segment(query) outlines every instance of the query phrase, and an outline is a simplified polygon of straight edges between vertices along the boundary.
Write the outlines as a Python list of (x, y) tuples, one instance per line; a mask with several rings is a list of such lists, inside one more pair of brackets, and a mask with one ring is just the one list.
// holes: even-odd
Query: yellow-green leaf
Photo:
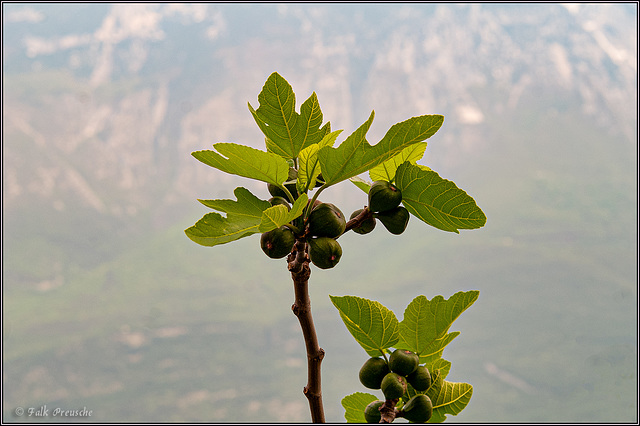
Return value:
[(298, 171), (297, 186), (299, 193), (306, 191), (304, 190), (312, 189), (315, 185), (316, 179), (321, 172), (317, 157), (317, 153), (319, 149), (325, 146), (332, 146), (335, 142), (342, 130), (338, 130), (325, 135), (319, 143), (308, 146), (300, 151), (298, 161), (299, 167)]
[(283, 158), (275, 154), (258, 150), (247, 146), (230, 143), (217, 143), (213, 145), (216, 151), (210, 150), (197, 151), (192, 153), (195, 158), (204, 163), (227, 173), (254, 179), (278, 185), (286, 181), (288, 177), (289, 167), (287, 161)]
[(307, 195), (303, 193), (297, 199), (289, 211), (285, 205), (278, 205), (268, 208), (262, 212), (262, 219), (259, 228), (259, 232), (266, 232), (280, 227), (290, 222), (302, 214), (307, 204), (308, 199)]
[(473, 394), (473, 386), (467, 383), (449, 382), (443, 380), (436, 393), (426, 392), (432, 401), (433, 407), (432, 416), (428, 423), (440, 423), (446, 420), (446, 414), (455, 415), (459, 414), (468, 404)]
[(367, 194), (368, 194), (369, 191), (372, 184), (371, 182), (366, 181), (358, 176), (355, 176), (349, 179), (355, 186), (359, 188)]
[(372, 181), (377, 181), (382, 180), (390, 182), (394, 181), (397, 168), (404, 162), (407, 161), (414, 164), (423, 157), (425, 151), (427, 146), (427, 142), (421, 142), (409, 146), (401, 151), (401, 152), (390, 159), (370, 169), (369, 174)]

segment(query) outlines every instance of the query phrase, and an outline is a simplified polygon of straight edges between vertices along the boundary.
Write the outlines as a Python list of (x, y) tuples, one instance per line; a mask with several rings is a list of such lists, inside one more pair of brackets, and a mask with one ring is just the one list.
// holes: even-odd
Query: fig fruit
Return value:
[(403, 407), (400, 411), (399, 416), (403, 417), (411, 422), (418, 423), (425, 423), (431, 418), (433, 409), (431, 398), (423, 394), (418, 394), (411, 398)]
[(341, 247), (335, 239), (327, 237), (316, 237), (308, 240), (309, 246), (309, 258), (314, 265), (321, 269), (326, 269), (333, 268), (340, 260), (342, 253)]
[[(282, 197), (286, 200), (288, 200), (287, 194), (278, 186), (268, 182), (267, 187), (270, 194), (275, 197), (277, 196)], [(289, 183), (283, 185), (288, 189), (292, 196), (296, 199), (298, 198), (298, 194), (295, 182)]]
[(379, 423), (381, 418), (380, 408), (385, 402), (381, 400), (377, 400), (372, 402), (367, 405), (364, 411), (364, 416), (367, 423)]
[(419, 363), (419, 359), (418, 355), (411, 351), (398, 349), (391, 354), (389, 358), (389, 367), (391, 371), (403, 376), (406, 376), (412, 373), (418, 367)]
[(391, 210), (383, 212), (376, 213), (375, 217), (378, 218), (389, 232), (396, 235), (402, 234), (405, 230), (407, 226), (409, 219), (410, 214), (406, 208), (400, 206)]
[(430, 373), (426, 366), (418, 366), (413, 372), (406, 376), (408, 383), (416, 390), (420, 392), (428, 390), (430, 388), (432, 381)]
[(381, 389), (381, 383), (383, 379), (390, 371), (386, 361), (384, 359), (377, 357), (372, 357), (364, 363), (359, 372), (359, 379), (364, 386), (370, 389)]
[(401, 397), (407, 390), (407, 383), (405, 377), (393, 372), (389, 372), (383, 379), (381, 383), (381, 389), (386, 399), (397, 399)]
[(368, 202), (370, 210), (374, 212), (384, 212), (398, 207), (402, 199), (402, 195), (400, 190), (396, 186), (389, 182), (388, 181), (374, 181), (369, 190), (368, 197)]
[(270, 258), (277, 259), (287, 256), (291, 251), (295, 242), (295, 237), (293, 233), (289, 228), (283, 226), (264, 233), (262, 233), (260, 241), (261, 247), (264, 253)]
[(346, 221), (344, 216), (338, 207), (330, 203), (322, 203), (313, 208), (313, 209), (309, 215), (308, 220), (309, 233), (313, 236), (322, 237), (336, 238), (342, 234), (346, 228)]
[[(352, 228), (353, 231), (359, 234), (363, 235), (372, 232), (376, 224), (376, 219), (371, 215), (365, 219), (358, 227)], [(351, 214), (350, 219), (354, 218), (364, 211), (364, 209), (360, 209), (355, 211)]]

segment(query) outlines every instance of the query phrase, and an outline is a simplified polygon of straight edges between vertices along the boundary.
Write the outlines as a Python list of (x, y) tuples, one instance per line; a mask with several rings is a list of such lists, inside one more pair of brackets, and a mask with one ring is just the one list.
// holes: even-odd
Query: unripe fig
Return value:
[[(358, 234), (366, 234), (372, 232), (376, 225), (376, 221), (372, 214), (362, 222), (360, 226), (351, 229)], [(351, 214), (350, 219), (354, 218), (364, 211), (364, 209), (360, 209), (355, 211)]]
[(291, 251), (295, 242), (295, 237), (292, 231), (284, 226), (264, 233), (261, 236), (260, 242), (262, 250), (268, 257), (276, 259), (282, 258), (288, 255)]
[(380, 408), (385, 402), (381, 400), (376, 400), (367, 405), (364, 411), (364, 416), (367, 423), (379, 423), (381, 418)]
[(268, 200), (272, 206), (281, 205), (285, 205), (290, 211), (291, 207), (287, 200), (283, 197), (278, 196), (274, 196)]
[(428, 390), (430, 388), (432, 381), (430, 373), (426, 366), (418, 366), (413, 372), (406, 376), (408, 382), (415, 390), (420, 392)]
[(381, 389), (386, 399), (397, 399), (401, 397), (407, 390), (407, 383), (405, 377), (393, 372), (389, 372), (383, 379), (381, 385)]
[(411, 422), (418, 423), (425, 423), (431, 418), (433, 409), (431, 398), (423, 394), (418, 394), (411, 398), (403, 407), (400, 411), (399, 416), (403, 417)]
[(289, 167), (288, 176), (288, 181), (296, 180), (298, 175), (298, 171), (293, 167)]
[(418, 367), (419, 363), (419, 359), (418, 355), (413, 352), (406, 350), (402, 350), (398, 349), (391, 354), (389, 360), (389, 367), (391, 371), (396, 373), (402, 376), (406, 376), (412, 373)]
[(334, 205), (330, 203), (322, 203), (312, 209), (308, 219), (309, 232), (312, 236), (336, 238), (342, 234), (346, 228), (346, 221), (342, 212)]
[(320, 237), (316, 238), (308, 239), (309, 247), (309, 258), (314, 265), (321, 269), (326, 269), (333, 268), (340, 260), (342, 253), (341, 247), (335, 239), (327, 237)]
[(390, 372), (387, 363), (384, 359), (377, 357), (372, 357), (364, 363), (359, 372), (359, 379), (364, 386), (370, 389), (381, 389), (381, 383), (384, 377)]
[(370, 188), (368, 195), (368, 201), (370, 210), (374, 212), (384, 212), (393, 209), (399, 205), (402, 199), (402, 195), (400, 190), (396, 186), (389, 182), (385, 181), (374, 181)]
[[(288, 200), (287, 194), (278, 186), (269, 182), (267, 186), (269, 193), (273, 196), (279, 196), (284, 198)], [(296, 199), (298, 198), (298, 194), (295, 181), (292, 183), (288, 183), (283, 185), (288, 189), (292, 196)]]
[(400, 206), (391, 210), (383, 212), (376, 213), (375, 217), (379, 219), (390, 233), (397, 235), (402, 234), (406, 228), (409, 220), (410, 215), (408, 211), (405, 207)]

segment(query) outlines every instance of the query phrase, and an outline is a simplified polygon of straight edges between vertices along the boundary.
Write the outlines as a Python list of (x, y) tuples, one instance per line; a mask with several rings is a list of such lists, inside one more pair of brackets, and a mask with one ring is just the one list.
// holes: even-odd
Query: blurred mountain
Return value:
[[(362, 389), (355, 375), (365, 356), (342, 325), (326, 294), (353, 294), (378, 300), (399, 314), (416, 294), (448, 296), (459, 290), (480, 289), (482, 299), (456, 325), (464, 335), (445, 356), (455, 365), (450, 378), (474, 384), (474, 395), (468, 408), (451, 421), (524, 422), (637, 421), (637, 4), (603, 4), (262, 3), (94, 3), (3, 3), (3, 364), (4, 419), (15, 422), (14, 406), (95, 407), (94, 421), (308, 421), (306, 402), (300, 391), (304, 384), (304, 351), (297, 322), (290, 312), (291, 296), (284, 264), (264, 258), (254, 237), (209, 250), (191, 243), (182, 232), (208, 211), (195, 198), (233, 198), (232, 188), (241, 185), (266, 198), (265, 185), (221, 173), (196, 161), (189, 153), (226, 141), (264, 148), (264, 138), (247, 110), (247, 101), (257, 108), (257, 96), (269, 75), (276, 70), (292, 84), (299, 106), (314, 90), (332, 129), (344, 129), (340, 142), (376, 110), (368, 141), (375, 144), (392, 124), (420, 114), (445, 114), (444, 127), (431, 138), (423, 162), (470, 193), (489, 218), (485, 228), (458, 236), (432, 229), (413, 219), (402, 238), (390, 238), (383, 228), (364, 239), (346, 234), (343, 261), (335, 270), (313, 273), (314, 317), (326, 356), (323, 366), (323, 391), (328, 420), (343, 421), (342, 396)], [(346, 212), (362, 207), (363, 193), (348, 183), (324, 192)]]
[(487, 129), (514, 111), (526, 111), (527, 102), (543, 102), (551, 115), (580, 110), (580, 119), (614, 134), (627, 150), (635, 143), (637, 73), (635, 5), (456, 4), (274, 4), (3, 4), (3, 204), (6, 215), (33, 203), (63, 211), (78, 202), (100, 214), (131, 218), (143, 210), (204, 196), (220, 176), (193, 160), (188, 153), (219, 141), (232, 141), (262, 147), (262, 137), (246, 109), (246, 101), (257, 107), (257, 94), (270, 72), (279, 71), (292, 85), (300, 103), (315, 89), (326, 117), (335, 128), (354, 130), (374, 108), (377, 114), (369, 139), (375, 144), (390, 125), (412, 116), (439, 112), (447, 117), (436, 162), (453, 167), (463, 158), (498, 148), (487, 143)]

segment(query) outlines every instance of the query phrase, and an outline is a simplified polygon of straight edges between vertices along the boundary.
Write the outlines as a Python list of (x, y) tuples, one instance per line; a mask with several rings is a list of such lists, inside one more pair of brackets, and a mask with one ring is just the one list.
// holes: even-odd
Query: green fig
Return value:
[(314, 265), (321, 269), (326, 269), (333, 268), (339, 261), (342, 254), (342, 250), (340, 244), (335, 239), (327, 237), (316, 237), (308, 240), (309, 246), (309, 258)]
[(308, 218), (308, 224), (309, 232), (312, 236), (336, 238), (342, 234), (346, 228), (346, 221), (342, 212), (334, 205), (330, 203), (322, 203), (313, 208)]
[(401, 397), (407, 390), (407, 383), (405, 377), (393, 372), (389, 372), (383, 379), (381, 383), (381, 389), (386, 399), (397, 399)]
[(264, 233), (262, 233), (260, 241), (261, 247), (263, 251), (268, 257), (276, 259), (282, 258), (288, 255), (291, 251), (295, 242), (295, 237), (293, 233), (289, 228), (283, 226)]
[(298, 171), (293, 167), (289, 167), (288, 176), (288, 181), (296, 180), (298, 175)]
[(412, 373), (417, 368), (419, 363), (419, 359), (418, 355), (413, 352), (406, 350), (402, 350), (398, 349), (391, 354), (389, 358), (389, 367), (391, 371), (396, 373), (402, 376), (406, 376)]
[(418, 394), (413, 397), (403, 406), (398, 415), (414, 423), (426, 423), (432, 416), (433, 407), (431, 399), (427, 396), (423, 394)]
[(396, 186), (389, 182), (385, 181), (374, 181), (370, 188), (368, 195), (368, 201), (370, 210), (374, 212), (384, 212), (396, 208), (400, 203), (402, 199), (402, 195), (400, 190)]
[(386, 361), (382, 358), (376, 357), (372, 357), (364, 363), (359, 372), (359, 379), (364, 386), (370, 389), (381, 389), (381, 383), (383, 379), (390, 371)]
[(406, 376), (408, 382), (415, 390), (420, 392), (428, 390), (430, 388), (432, 381), (430, 373), (426, 366), (418, 366), (413, 372)]
[(272, 206), (281, 205), (285, 205), (290, 211), (291, 207), (289, 203), (286, 199), (286, 198), (279, 196), (275, 196), (273, 197), (272, 197), (268, 200)]
[(377, 400), (372, 402), (367, 405), (364, 411), (364, 416), (367, 423), (379, 423), (381, 418), (380, 408), (385, 402), (381, 400)]
[[(270, 194), (275, 197), (277, 196), (285, 198), (287, 200), (289, 199), (286, 193), (283, 189), (276, 185), (268, 182), (267, 187)], [(287, 183), (284, 185), (290, 192), (294, 199), (298, 199), (298, 194), (295, 181), (292, 183)]]
[[(372, 215), (370, 215), (357, 227), (351, 229), (355, 232), (363, 235), (372, 232), (375, 227), (376, 223), (375, 217)], [(355, 211), (351, 214), (350, 219), (354, 219), (357, 216), (364, 211), (364, 209), (360, 209)]]
[(391, 233), (397, 235), (402, 234), (405, 230), (407, 226), (409, 219), (410, 215), (408, 211), (405, 207), (400, 206), (391, 210), (383, 212), (376, 213), (375, 217), (380, 220), (387, 230)]

